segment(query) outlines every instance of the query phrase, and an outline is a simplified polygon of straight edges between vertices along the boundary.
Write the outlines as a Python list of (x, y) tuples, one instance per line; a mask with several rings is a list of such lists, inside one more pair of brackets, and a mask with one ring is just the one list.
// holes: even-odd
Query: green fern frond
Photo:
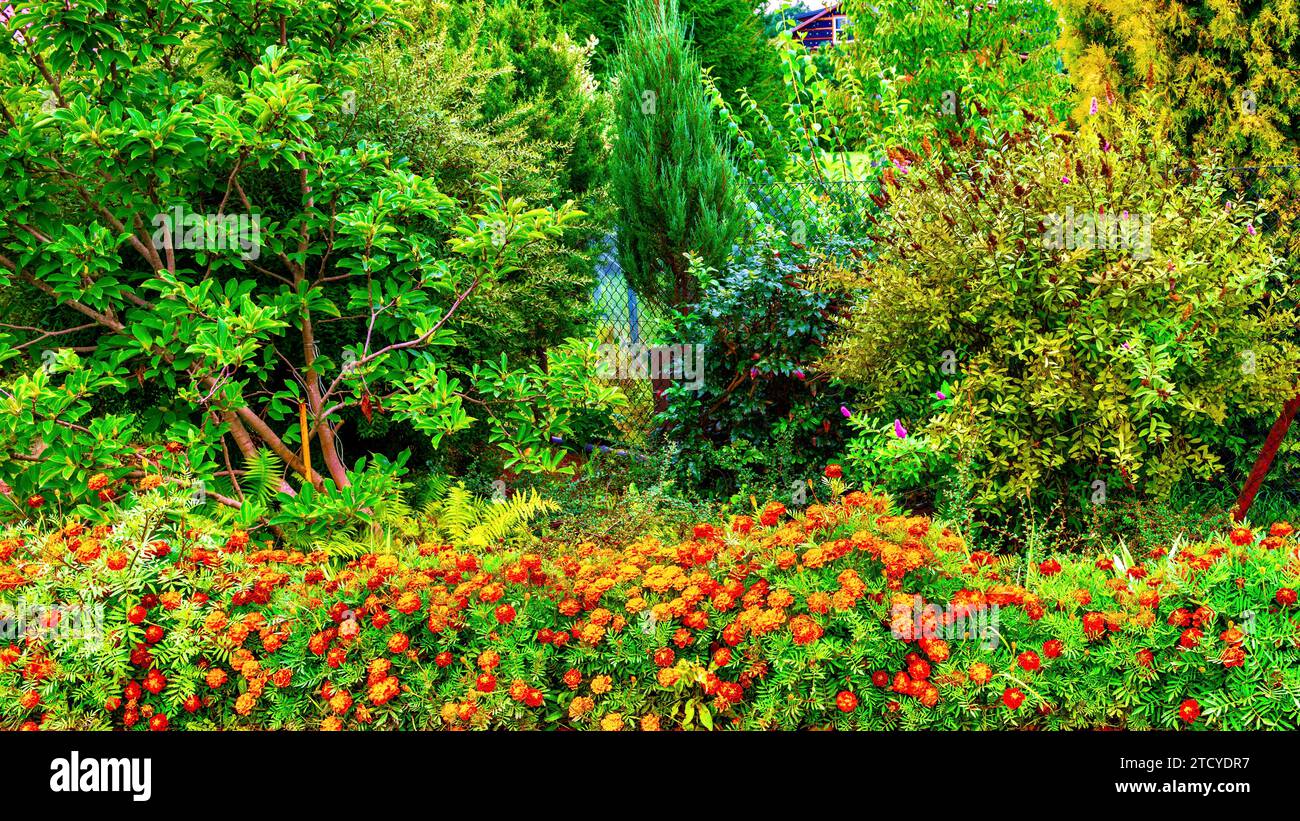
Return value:
[(246, 494), (262, 500), (269, 500), (278, 491), (283, 474), (283, 461), (268, 449), (260, 448), (254, 456), (245, 460), (245, 473), (241, 481), (241, 486)]

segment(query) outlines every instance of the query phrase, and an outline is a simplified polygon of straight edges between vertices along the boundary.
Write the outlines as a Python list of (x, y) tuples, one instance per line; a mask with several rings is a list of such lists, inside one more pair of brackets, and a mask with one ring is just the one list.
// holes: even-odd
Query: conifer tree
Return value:
[(621, 49), (614, 63), (618, 86), (615, 105), (616, 137), (611, 160), (612, 196), (619, 213), (618, 246), (621, 264), (630, 286), (650, 301), (679, 308), (694, 301), (696, 289), (686, 255), (693, 252), (708, 266), (721, 267), (740, 228), (742, 214), (725, 148), (713, 128), (710, 105), (704, 91), (700, 61), (688, 42), (677, 0), (635, 0), (629, 8)]
[(1212, 0), (1194, 0), (1133, 3), (1129, 0), (1059, 0), (1063, 27), (1061, 51), (1079, 92), (1077, 114), (1088, 112), (1093, 98), (1104, 99), (1109, 95), (1131, 97), (1148, 88), (1169, 112), (1180, 148), (1192, 154), (1211, 148), (1225, 149), (1229, 160), (1240, 165), (1292, 162), (1300, 155), (1300, 5), (1294, 0), (1263, 0), (1247, 3), (1225, 3)]

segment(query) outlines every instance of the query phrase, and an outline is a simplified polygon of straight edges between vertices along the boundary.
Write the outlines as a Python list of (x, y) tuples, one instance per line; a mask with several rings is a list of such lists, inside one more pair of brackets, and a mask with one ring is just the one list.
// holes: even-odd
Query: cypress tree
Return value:
[(726, 151), (713, 127), (710, 104), (705, 94), (699, 57), (689, 42), (677, 0), (633, 0), (629, 7), (620, 48), (614, 66), (618, 87), (615, 104), (616, 135), (610, 165), (612, 198), (618, 210), (618, 246), (620, 262), (630, 286), (648, 301), (680, 309), (694, 300), (697, 286), (688, 270), (687, 253), (697, 254), (708, 266), (721, 267), (741, 226), (742, 213)]

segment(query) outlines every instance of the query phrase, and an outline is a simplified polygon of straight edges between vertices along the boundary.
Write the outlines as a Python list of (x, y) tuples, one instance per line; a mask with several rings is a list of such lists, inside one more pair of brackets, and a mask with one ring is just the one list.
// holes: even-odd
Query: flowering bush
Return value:
[[(761, 476), (763, 486), (784, 489), (818, 474), (820, 464), (841, 450), (845, 438), (844, 393), (813, 367), (834, 327), (835, 300), (804, 285), (805, 271), (822, 261), (800, 249), (783, 247), (776, 241), (762, 241), (743, 259), (731, 259), (723, 272), (694, 270), (703, 290), (699, 303), (674, 319), (669, 338), (689, 344), (702, 344), (704, 363), (702, 384), (672, 383), (665, 389), (666, 410), (660, 417), (669, 437), (683, 445), (675, 465), (687, 486), (704, 491), (747, 491), (745, 473)], [(833, 246), (827, 253), (849, 254)]]
[[(972, 550), (959, 535), (929, 519), (900, 513), (886, 497), (846, 489), (832, 466), (821, 499), (795, 518), (777, 502), (729, 521), (698, 524), (690, 538), (675, 544), (648, 537), (617, 547), (581, 542), (543, 555), (527, 545), (473, 550), (432, 541), (394, 542), (345, 564), (263, 543), (242, 531), (224, 534), (185, 513), (165, 487), (140, 491), (113, 523), (91, 527), (75, 522), (10, 530), (0, 543), (0, 592), (46, 614), (0, 646), (0, 723), (27, 729), (375, 728), (785, 729), (808, 728), (1294, 728), (1300, 680), (1296, 658), (1300, 553), (1291, 526), (1277, 523), (1264, 534), (1241, 526), (1223, 538), (1154, 550), (1148, 555), (1009, 558)], [(103, 609), (99, 640), (55, 628), (70, 605)]]

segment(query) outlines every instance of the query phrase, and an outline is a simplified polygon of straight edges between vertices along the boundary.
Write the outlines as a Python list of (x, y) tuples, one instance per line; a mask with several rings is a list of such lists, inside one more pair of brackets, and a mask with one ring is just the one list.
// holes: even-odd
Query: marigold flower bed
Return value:
[(900, 515), (886, 497), (853, 491), (793, 515), (775, 502), (754, 516), (697, 525), (692, 538), (672, 545), (648, 537), (615, 549), (582, 542), (547, 555), (517, 550), (475, 552), (437, 543), (404, 544), (348, 562), (260, 546), (240, 530), (226, 537), (147, 521), (127, 510), (116, 525), (68, 524), (49, 534), (33, 530), (0, 541), (0, 588), (6, 601), (104, 605), (101, 640), (69, 639), (48, 623), (0, 650), (0, 722), (13, 729), (179, 729), (289, 728), (352, 729), (701, 729), (1292, 728), (1300, 711), (1299, 547), (1286, 523), (1258, 533), (1241, 527), (1212, 542), (1168, 548), (1130, 561), (1110, 556), (1005, 557), (970, 551), (961, 537), (923, 517)]

